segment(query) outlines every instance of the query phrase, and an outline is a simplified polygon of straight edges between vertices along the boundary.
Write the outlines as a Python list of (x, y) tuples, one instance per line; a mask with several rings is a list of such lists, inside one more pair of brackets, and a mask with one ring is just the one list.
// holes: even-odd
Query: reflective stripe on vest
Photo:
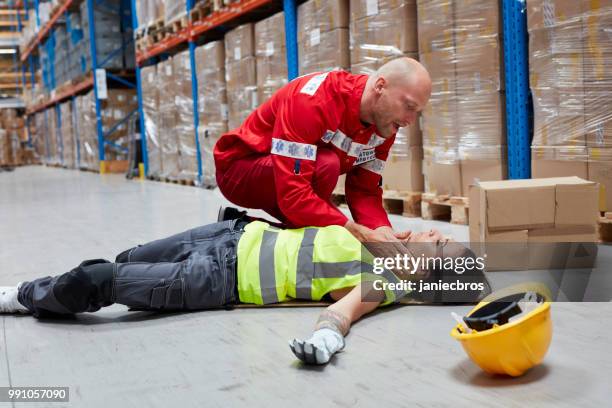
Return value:
[[(292, 230), (273, 230), (266, 223), (254, 222), (247, 226), (238, 246), (238, 285), (240, 300), (245, 303), (266, 304), (285, 301), (293, 298), (319, 300), (326, 294), (335, 290), (358, 285), (363, 280), (370, 281), (377, 279), (396, 282), (397, 278), (393, 274), (373, 275), (371, 262), (362, 262), (361, 244), (347, 231), (343, 227), (334, 226), (319, 228), (312, 227)], [(385, 304), (390, 303), (394, 300), (395, 294), (387, 291)]]

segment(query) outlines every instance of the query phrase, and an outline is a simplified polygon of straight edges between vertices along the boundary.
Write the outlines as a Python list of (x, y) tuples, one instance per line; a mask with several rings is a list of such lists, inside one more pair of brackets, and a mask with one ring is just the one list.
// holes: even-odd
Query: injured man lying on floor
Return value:
[[(321, 313), (311, 337), (306, 340), (295, 339), (289, 342), (290, 349), (304, 363), (325, 365), (336, 352), (344, 348), (346, 336), (352, 323), (379, 307), (395, 303), (412, 292), (404, 288), (393, 290), (381, 284), (398, 283), (404, 279), (439, 282), (444, 270), (421, 268), (408, 274), (396, 269), (374, 270), (375, 256), (391, 257), (418, 251), (418, 257), (428, 251), (431, 256), (474, 258), (474, 253), (459, 243), (446, 239), (436, 230), (412, 234), (403, 242), (363, 245), (344, 228), (337, 226), (280, 229), (261, 221), (250, 222), (244, 217), (195, 228), (169, 237), (131, 248), (119, 254), (113, 263), (103, 259), (88, 260), (66, 273), (19, 283), (16, 287), (0, 287), (0, 313), (30, 313), (39, 318), (51, 317), (96, 311), (115, 302), (137, 310), (172, 311), (229, 308), (237, 304), (267, 305), (296, 299), (333, 302)], [(483, 271), (477, 268), (473, 274), (462, 273), (461, 277), (487, 283)], [(486, 289), (472, 294), (474, 302), (488, 293), (488, 283)]]

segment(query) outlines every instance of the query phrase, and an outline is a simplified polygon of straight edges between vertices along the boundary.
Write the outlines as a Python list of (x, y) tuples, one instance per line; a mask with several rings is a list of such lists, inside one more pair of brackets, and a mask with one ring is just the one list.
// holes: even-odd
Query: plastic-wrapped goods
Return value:
[(215, 143), (227, 130), (228, 111), (225, 72), (225, 46), (223, 41), (214, 41), (197, 48), (195, 54), (197, 70), (199, 123), (198, 132), (202, 162), (202, 184), (207, 187), (216, 187), (216, 176), (213, 153)]
[[(106, 140), (112, 142), (105, 145), (105, 160), (128, 160), (127, 153), (132, 135), (128, 135), (128, 120), (118, 125), (117, 124), (137, 109), (137, 99), (135, 90), (131, 89), (108, 89), (108, 98), (102, 102), (101, 116), (102, 120), (102, 130), (106, 136)], [(110, 133), (111, 129), (115, 129)]]
[(176, 91), (176, 87), (174, 71), (172, 59), (168, 59), (157, 64), (157, 73), (159, 88), (159, 140), (161, 148), (162, 164), (163, 162), (161, 177), (172, 179), (178, 179), (179, 171), (179, 151), (177, 134), (176, 130), (177, 114), (177, 110), (175, 98)]
[[(417, 29), (415, 20), (416, 12), (416, 1), (360, 0), (351, 2), (350, 28), (351, 38), (351, 71), (356, 74), (365, 74), (370, 75), (387, 62), (398, 57), (406, 56), (418, 59), (416, 52)], [(420, 126), (418, 122), (407, 128), (402, 128), (398, 133), (386, 164), (383, 176), (383, 188), (387, 190), (414, 191), (423, 191), (422, 161), (423, 155)]]
[(32, 140), (32, 145), (37, 156), (42, 163), (46, 158), (46, 137), (47, 133), (46, 124), (44, 118), (44, 112), (37, 112), (34, 116), (32, 120), (30, 120), (31, 126), (32, 124), (30, 133)]
[(60, 104), (61, 122), (61, 127), (60, 125), (63, 147), (63, 154), (64, 166), (71, 168), (75, 168), (77, 163), (77, 148), (74, 130), (73, 127), (73, 114), (71, 104), (73, 103), (69, 101)]
[(228, 104), (228, 127), (232, 129), (239, 127), (248, 116), (258, 105), (256, 63), (254, 41), (254, 25), (250, 23), (238, 27), (225, 35), (226, 65), (226, 77)]
[(157, 64), (141, 68), (142, 94), (142, 104), (144, 117), (143, 119), (145, 130), (147, 147), (148, 169), (148, 175), (152, 177), (161, 177), (163, 165), (162, 160), (159, 127), (159, 87), (157, 71)]
[(186, 180), (196, 180), (198, 176), (197, 150), (195, 140), (194, 109), (191, 63), (189, 51), (184, 51), (175, 55), (172, 60), (173, 66), (174, 82), (175, 108), (177, 113), (176, 118), (176, 126), (175, 131), (177, 135), (179, 144), (179, 179)]
[(310, 0), (298, 6), (297, 16), (298, 26), (298, 43), (299, 69), (300, 75), (320, 71), (328, 71), (338, 69), (349, 69), (350, 65), (349, 52), (349, 0), (333, 0), (329, 1), (317, 0)]
[(286, 61), (286, 53), (284, 23), (284, 13), (280, 12), (255, 24), (255, 49), (257, 68), (256, 66), (258, 89), (258, 99), (261, 104), (269, 99), (275, 91), (279, 89), (288, 82), (288, 73)]
[(612, 74), (609, 68), (612, 63), (612, 37), (609, 30), (612, 25), (612, 1), (585, 1), (531, 0), (527, 2), (530, 67), (530, 83), (534, 106), (534, 134), (532, 144), (532, 177), (574, 175), (599, 182), (606, 192), (609, 200), (602, 200), (600, 209), (609, 211), (612, 205), (609, 195), (612, 190), (612, 179), (609, 175), (612, 155), (612, 101)]
[(434, 193), (467, 196), (469, 186), (477, 181), (505, 179), (506, 171), (505, 104), (501, 63), (500, 2), (487, 0), (468, 0), (457, 2), (446, 0), (417, 0), (419, 59), (428, 70), (432, 79), (432, 94), (430, 102), (423, 112), (421, 121), (423, 134), (425, 190)]
[(93, 90), (76, 98), (77, 117), (77, 129), (79, 137), (80, 167), (94, 171), (99, 169), (99, 156), (97, 132), (94, 91)]
[(11, 158), (10, 145), (7, 131), (4, 129), (0, 129), (0, 166), (7, 166), (12, 165)]
[(417, 53), (416, 9), (415, 0), (404, 1), (396, 0), (360, 0), (351, 2), (351, 20), (350, 24), (351, 34), (351, 65), (366, 64), (370, 61), (400, 57), (408, 53)]
[(165, 23), (171, 22), (186, 15), (187, 6), (186, 5), (186, 0), (164, 0), (164, 17)]
[(143, 28), (148, 26), (157, 20), (164, 17), (164, 10), (165, 5), (163, 0), (135, 0), (136, 11), (138, 19), (138, 24), (139, 28)]
[(62, 164), (61, 145), (59, 141), (59, 137), (61, 137), (58, 127), (57, 120), (57, 114), (55, 106), (53, 106), (45, 111), (46, 115), (46, 119), (48, 124), (47, 130), (48, 130), (48, 146), (47, 164), (59, 165)]

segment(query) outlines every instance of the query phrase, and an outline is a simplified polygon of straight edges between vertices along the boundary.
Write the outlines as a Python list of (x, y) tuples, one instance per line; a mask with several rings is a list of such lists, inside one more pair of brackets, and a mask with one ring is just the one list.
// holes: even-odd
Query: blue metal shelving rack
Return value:
[[(113, 5), (105, 4), (107, 0), (68, 0), (64, 4), (69, 3), (68, 6), (79, 4), (84, 1), (87, 3), (87, 9), (89, 25), (89, 40), (91, 60), (91, 74), (94, 78), (93, 85), (95, 97), (96, 119), (96, 126), (99, 147), (100, 173), (106, 173), (105, 147), (109, 146), (124, 151), (128, 150), (108, 140), (108, 137), (116, 131), (120, 126), (128, 121), (137, 110), (128, 113), (125, 117), (120, 119), (105, 132), (102, 125), (102, 107), (99, 92), (100, 85), (96, 79), (96, 70), (104, 69), (103, 73), (106, 79), (119, 83), (129, 88), (137, 88), (137, 85), (119, 76), (106, 71), (105, 66), (112, 58), (125, 51), (128, 47), (133, 46), (133, 39), (122, 42), (121, 46), (116, 49), (112, 50), (99, 61), (97, 52), (95, 30), (95, 7), (99, 7), (114, 10)], [(59, 103), (69, 99), (72, 105), (74, 113), (76, 91), (81, 91), (88, 88), (75, 87), (75, 91), (62, 100), (52, 102), (57, 119), (58, 135), (58, 142), (61, 150), (64, 144), (59, 131), (62, 118)], [(48, 69), (43, 66), (45, 84), (50, 92), (54, 93), (57, 86), (52, 64), (49, 60)], [(35, 68), (36, 60), (30, 51), (27, 56), (27, 64), (22, 64), (23, 75), (25, 79), (26, 65), (30, 67), (31, 78), (31, 87), (35, 86)], [(81, 152), (80, 147), (80, 141), (76, 124), (76, 116), (64, 120), (71, 120), (76, 133), (77, 155), (77, 165), (80, 165)], [(45, 41), (44, 46), (48, 46), (51, 56), (52, 54), (54, 29), (50, 28), (49, 37)], [(121, 1), (119, 5), (119, 16), (123, 20), (127, 2)], [(40, 27), (39, 1), (35, 0), (34, 6), (37, 23)], [(45, 142), (48, 160), (50, 156), (49, 148), (48, 133), (45, 133)], [(44, 108), (45, 127), (48, 127), (48, 106)], [(69, 25), (68, 8), (66, 7), (63, 12), (67, 25)], [(132, 21), (121, 21), (123, 26), (128, 27), (132, 26)], [(42, 47), (43, 43), (36, 43), (35, 48)], [(27, 2), (24, 2), (24, 6), (27, 14)], [(30, 114), (26, 120), (30, 121)], [(57, 22), (52, 20), (51, 25)]]
[(503, 0), (503, 11), (504, 60), (506, 95), (506, 110), (508, 157), (508, 179), (525, 179), (531, 176), (530, 152), (531, 132), (529, 119), (531, 110), (528, 78), (528, 45), (525, 0)]
[[(283, 0), (283, 9), (285, 17), (285, 27), (288, 73), (288, 79), (291, 80), (298, 76), (297, 22), (297, 16), (296, 12), (297, 0)], [(203, 167), (207, 164), (203, 162), (200, 149), (198, 128), (199, 128), (198, 86), (196, 73), (197, 69), (195, 57), (196, 42), (191, 38), (187, 41), (190, 57), (190, 62), (192, 78), (192, 91), (194, 119), (194, 137), (196, 149), (198, 172), (197, 184), (201, 185), (202, 181)], [(138, 94), (138, 108), (140, 119), (142, 155), (143, 159), (141, 174), (148, 174), (148, 167), (147, 146), (143, 107), (141, 81), (141, 67), (137, 63), (136, 70), (136, 75)], [(133, 29), (138, 30), (138, 21), (135, 0), (131, 0)], [(186, 5), (186, 11), (188, 16), (194, 5), (194, 0), (187, 0)], [(147, 64), (153, 64), (159, 62), (151, 58), (144, 63)]]

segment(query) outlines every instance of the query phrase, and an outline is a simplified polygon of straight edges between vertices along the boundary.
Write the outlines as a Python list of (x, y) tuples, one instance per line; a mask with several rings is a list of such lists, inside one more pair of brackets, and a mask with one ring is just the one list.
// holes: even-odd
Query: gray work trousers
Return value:
[(53, 277), (49, 276), (26, 282), (19, 289), (18, 300), (37, 317), (53, 316), (85, 312), (93, 312), (116, 302), (136, 309), (153, 310), (194, 310), (216, 308), (234, 304), (238, 301), (236, 287), (237, 245), (246, 222), (237, 219), (198, 227), (163, 239), (128, 249), (117, 256), (114, 263), (101, 259), (85, 261), (69, 272)]

